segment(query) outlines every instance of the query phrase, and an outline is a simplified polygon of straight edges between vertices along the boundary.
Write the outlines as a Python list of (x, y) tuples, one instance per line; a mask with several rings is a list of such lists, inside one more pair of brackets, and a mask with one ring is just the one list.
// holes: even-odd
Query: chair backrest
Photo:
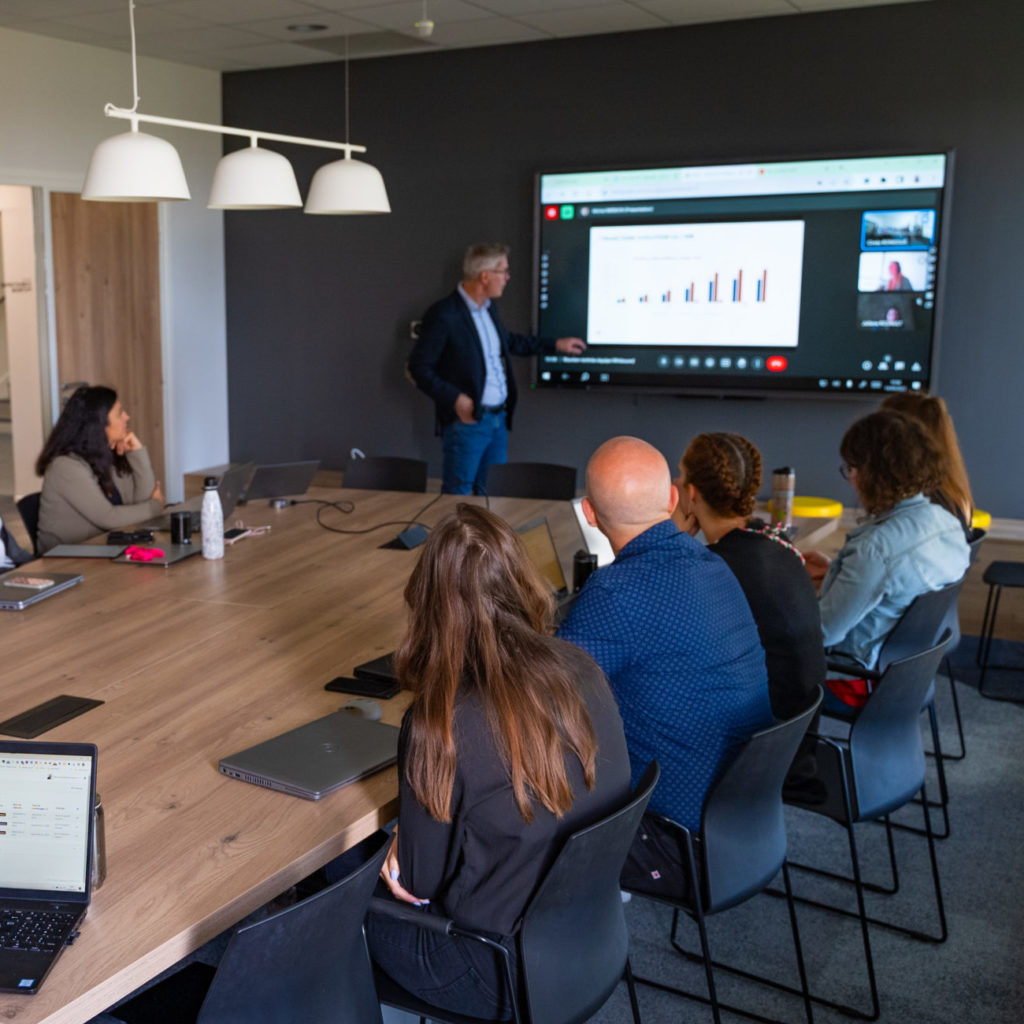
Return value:
[(879, 817), (903, 805), (920, 789), (925, 777), (925, 759), (919, 719), (924, 700), (951, 639), (947, 630), (941, 640), (909, 657), (890, 663), (855, 720), (850, 731), (848, 751), (848, 770), (851, 775), (854, 819), (861, 820)]
[(702, 815), (703, 891), (704, 913), (710, 914), (740, 903), (765, 888), (781, 867), (786, 854), (786, 835), (782, 796), (783, 783), (798, 748), (822, 700), (822, 692), (819, 686), (812, 704), (800, 714), (753, 734), (740, 749), (705, 796)]
[(391, 841), (390, 836), (382, 836), (380, 846), (369, 860), (349, 876), (293, 906), (237, 931), (227, 947), (197, 1019), (197, 1024), (249, 1024), (253, 1022), (331, 1021), (340, 1024), (380, 1024), (382, 1019), (362, 926), (377, 877)]
[(876, 669), (882, 674), (890, 664), (910, 657), (932, 647), (948, 629), (951, 634), (950, 650), (957, 645), (960, 635), (958, 612), (958, 598), (964, 582), (963, 578), (937, 590), (926, 592), (914, 599), (884, 642), (879, 654)]
[(553, 464), (533, 462), (513, 463), (493, 464), (488, 467), (485, 487), (487, 495), (493, 497), (499, 496), (553, 500), (571, 500), (575, 497), (576, 479), (576, 468)]
[(987, 536), (987, 531), (980, 528), (972, 528), (968, 536), (969, 556), (969, 564), (973, 565), (977, 558), (980, 551), (980, 547)]
[(38, 529), (41, 492), (34, 492), (26, 495), (17, 501), (17, 508), (31, 541), (34, 555), (38, 557), (40, 553), (38, 546)]
[(531, 1024), (577, 1024), (590, 1018), (603, 1005), (621, 978), (628, 954), (628, 937), (619, 889), (619, 876), (660, 772), (656, 762), (651, 763), (629, 801), (614, 813), (587, 828), (571, 834), (526, 909), (520, 936), (520, 961)]
[(428, 467), (426, 462), (410, 458), (383, 456), (372, 456), (364, 458), (354, 458), (349, 460), (343, 472), (343, 487), (350, 488), (418, 492), (426, 492)]

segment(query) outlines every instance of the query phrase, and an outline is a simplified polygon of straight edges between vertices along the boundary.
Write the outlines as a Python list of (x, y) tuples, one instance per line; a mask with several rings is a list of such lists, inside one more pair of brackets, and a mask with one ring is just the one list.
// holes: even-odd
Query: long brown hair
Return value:
[(762, 464), (760, 453), (752, 443), (740, 435), (729, 433), (709, 433), (699, 435), (691, 442), (683, 456), (682, 463), (686, 473), (686, 482), (694, 485), (706, 504), (715, 514), (725, 517), (748, 517), (755, 509), (757, 492), (761, 482)]
[(405, 773), (414, 794), (437, 821), (449, 821), (456, 760), (452, 723), (459, 692), (478, 693), (489, 719), (495, 742), (508, 767), (517, 805), (526, 823), (532, 821), (534, 799), (558, 817), (568, 811), (574, 801), (564, 762), (567, 751), (578, 756), (588, 790), (594, 786), (597, 745), (593, 727), (572, 674), (544, 633), (551, 632), (552, 598), (514, 531), (499, 517), (474, 505), (459, 504), (454, 512), (433, 529), (404, 592), (410, 611), (408, 631), (394, 658), (398, 677), (416, 696), (410, 710), (410, 738)]
[(917, 420), (937, 443), (943, 455), (943, 477), (939, 489), (948, 500), (958, 509), (969, 523), (974, 508), (974, 504), (966, 469), (951, 416), (942, 397), (916, 392), (904, 392), (890, 394), (882, 403), (881, 408), (895, 410)]
[(841, 442), (840, 453), (848, 465), (858, 471), (857, 487), (867, 512), (872, 515), (888, 510), (900, 501), (922, 492), (928, 494), (937, 488), (942, 478), (943, 457), (937, 444), (917, 420), (890, 409), (881, 409), (857, 421), (848, 429)]

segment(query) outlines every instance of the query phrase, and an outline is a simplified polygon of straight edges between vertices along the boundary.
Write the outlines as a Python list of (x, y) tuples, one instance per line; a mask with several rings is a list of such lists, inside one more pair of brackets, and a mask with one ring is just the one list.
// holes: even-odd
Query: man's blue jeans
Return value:
[(450, 494), (485, 494), (486, 471), (490, 464), (507, 462), (507, 432), (505, 411), (493, 413), (483, 413), (476, 423), (467, 424), (457, 419), (442, 429), (443, 464), (442, 492)]

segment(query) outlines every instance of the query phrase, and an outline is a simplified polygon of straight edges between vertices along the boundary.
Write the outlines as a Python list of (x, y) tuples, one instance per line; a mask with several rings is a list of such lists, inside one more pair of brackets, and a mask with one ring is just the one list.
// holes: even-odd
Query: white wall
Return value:
[[(177, 129), (155, 129), (179, 150), (193, 197), (192, 201), (162, 204), (160, 220), (164, 365), (164, 394), (167, 495), (180, 498), (182, 472), (228, 461), (228, 440), (223, 215), (204, 206), (221, 148), (220, 136)], [(105, 102), (131, 107), (130, 55), (0, 28), (0, 185), (39, 185), (62, 191), (79, 191), (91, 151), (100, 139), (127, 130), (128, 124), (102, 116)], [(144, 58), (139, 61), (140, 109), (144, 112), (201, 121), (220, 122), (220, 73)]]

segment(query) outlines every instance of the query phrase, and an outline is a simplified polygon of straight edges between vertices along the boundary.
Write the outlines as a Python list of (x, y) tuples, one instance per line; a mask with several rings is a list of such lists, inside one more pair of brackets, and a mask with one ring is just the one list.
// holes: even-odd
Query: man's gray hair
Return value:
[(502, 243), (478, 243), (468, 247), (465, 253), (463, 263), (463, 280), (468, 281), (476, 280), (482, 271), (494, 269), (503, 258), (507, 259), (509, 254), (509, 247)]

